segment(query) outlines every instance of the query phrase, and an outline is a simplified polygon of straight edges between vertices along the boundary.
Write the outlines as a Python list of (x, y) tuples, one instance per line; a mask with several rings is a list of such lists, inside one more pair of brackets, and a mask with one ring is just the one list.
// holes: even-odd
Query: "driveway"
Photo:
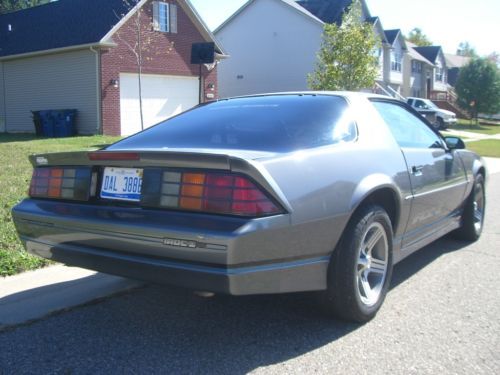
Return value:
[(347, 374), (428, 373), (487, 374), (498, 373), (500, 365), (500, 279), (498, 250), (500, 246), (500, 173), (491, 175), (488, 187), (488, 203), (485, 229), (480, 241), (470, 245), (447, 238), (441, 239), (403, 261), (395, 267), (392, 286), (384, 305), (374, 320), (362, 326), (346, 323), (325, 317), (315, 306), (307, 293), (276, 296), (199, 298), (181, 289), (148, 285), (60, 313), (35, 322), (0, 332), (0, 373), (68, 373), (193, 373), (242, 374), (247, 372), (270, 374), (295, 373), (336, 373)]

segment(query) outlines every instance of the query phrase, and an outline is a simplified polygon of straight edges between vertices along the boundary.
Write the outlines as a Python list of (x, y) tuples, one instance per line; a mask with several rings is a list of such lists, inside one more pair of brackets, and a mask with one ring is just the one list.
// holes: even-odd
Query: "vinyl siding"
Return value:
[[(435, 62), (436, 68), (434, 68), (434, 85), (433, 89), (437, 91), (443, 91), (443, 92), (447, 91), (447, 84), (446, 86), (447, 78), (447, 72), (445, 59), (443, 54), (440, 52)], [(436, 71), (438, 67), (442, 69), (443, 69), (442, 76), (442, 80), (438, 82), (436, 75)]]
[(5, 110), (7, 119), (6, 126), (8, 132), (35, 132), (30, 111), (35, 110), (60, 109), (78, 109), (76, 122), (78, 134), (93, 134), (97, 133), (98, 118), (96, 63), (95, 54), (89, 50), (71, 52), (39, 56), (21, 59), (5, 61), (3, 63), (5, 86)]
[(246, 8), (229, 23), (217, 32), (216, 37), (223, 45), (230, 58), (221, 62), (218, 66), (219, 92), (221, 97), (270, 92), (304, 90), (308, 89), (307, 80), (308, 74), (314, 71), (317, 53), (320, 47), (323, 26), (317, 22), (281, 1), (271, 0), (257, 0)]

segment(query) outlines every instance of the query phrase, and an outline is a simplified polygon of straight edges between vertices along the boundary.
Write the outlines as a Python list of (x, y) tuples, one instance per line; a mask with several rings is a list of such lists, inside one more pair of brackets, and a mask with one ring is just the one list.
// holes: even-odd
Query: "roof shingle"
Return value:
[(0, 15), (0, 57), (87, 44), (97, 43), (119, 22), (122, 15), (128, 12), (128, 8), (122, 0), (60, 0), (27, 9)]
[(347, 8), (352, 4), (352, 0), (338, 0), (334, 1), (328, 0), (301, 0), (296, 2), (306, 9), (324, 22), (327, 23), (335, 23), (340, 24), (342, 20), (342, 16)]
[(440, 51), (441, 51), (441, 47), (439, 46), (427, 46), (423, 47), (415, 47), (414, 49), (421, 55), (434, 64), (435, 63)]

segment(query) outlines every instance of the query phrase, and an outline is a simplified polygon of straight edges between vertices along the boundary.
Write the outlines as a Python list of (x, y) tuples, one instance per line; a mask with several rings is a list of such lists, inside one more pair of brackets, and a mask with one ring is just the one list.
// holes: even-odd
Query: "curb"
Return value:
[(62, 265), (57, 265), (0, 279), (0, 330), (10, 327), (30, 322), (39, 319), (56, 312), (76, 306), (123, 291), (141, 286), (142, 282), (96, 272), (75, 267), (69, 267)]

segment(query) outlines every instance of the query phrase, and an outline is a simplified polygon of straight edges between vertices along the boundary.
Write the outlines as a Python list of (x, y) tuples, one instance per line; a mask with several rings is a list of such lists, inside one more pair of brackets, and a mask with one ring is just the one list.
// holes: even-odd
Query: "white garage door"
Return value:
[[(144, 124), (144, 128), (154, 125), (166, 119), (189, 109), (198, 104), (198, 95), (199, 85), (197, 77), (185, 77), (158, 75), (142, 75), (142, 100)], [(120, 73), (120, 99), (121, 135), (129, 135), (137, 132), (141, 130), (139, 103), (138, 78), (137, 74)]]

